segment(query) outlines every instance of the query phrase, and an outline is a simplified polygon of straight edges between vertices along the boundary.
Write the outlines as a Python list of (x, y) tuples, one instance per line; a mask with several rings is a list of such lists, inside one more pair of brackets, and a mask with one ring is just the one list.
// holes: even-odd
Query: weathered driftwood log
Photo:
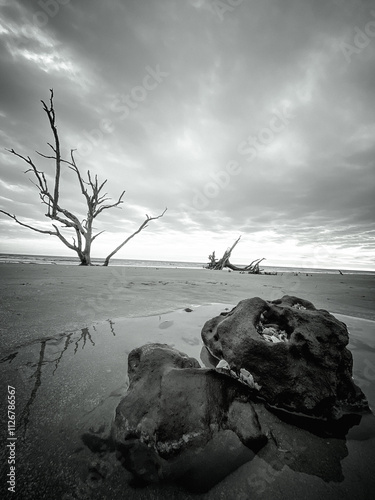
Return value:
[(226, 266), (224, 267), (227, 267), (232, 270), (237, 271), (245, 271), (249, 272), (253, 274), (259, 274), (261, 273), (261, 269), (259, 267), (260, 262), (266, 259), (264, 258), (260, 258), (262, 259), (257, 259), (247, 266), (243, 267), (240, 266), (236, 266), (232, 264), (231, 264), (228, 259)]
[(261, 270), (260, 271), (259, 265), (261, 261), (265, 260), (264, 258), (258, 259), (253, 260), (249, 265), (245, 266), (237, 266), (230, 263), (229, 259), (234, 248), (240, 240), (241, 235), (234, 243), (231, 247), (227, 249), (221, 259), (217, 260), (215, 255), (215, 251), (209, 255), (210, 262), (207, 264), (206, 269), (221, 270), (226, 267), (234, 271), (245, 271), (254, 274), (260, 274)]

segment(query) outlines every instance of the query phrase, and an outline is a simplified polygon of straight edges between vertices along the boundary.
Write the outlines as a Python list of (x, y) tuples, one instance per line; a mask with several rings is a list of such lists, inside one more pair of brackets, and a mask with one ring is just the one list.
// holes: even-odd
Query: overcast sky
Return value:
[[(105, 212), (95, 227), (107, 230), (94, 242), (93, 256), (104, 256), (140, 225), (146, 214), (157, 216), (168, 206), (168, 212), (125, 246), (116, 257), (202, 261), (215, 249), (219, 256), (241, 233), (242, 239), (233, 254), (233, 262), (246, 263), (264, 256), (268, 265), (375, 269), (374, 191), (375, 137), (375, 6), (371, 0), (147, 0), (0, 0), (1, 11), (0, 24), (0, 146), (0, 207), (43, 229), (49, 224), (24, 163), (3, 148), (15, 148), (20, 154), (30, 155), (53, 182), (53, 164), (37, 157), (34, 150), (49, 153), (47, 143), (53, 140), (40, 100), (49, 100), (49, 88), (54, 88), (57, 122), (64, 158), (75, 148), (78, 166), (108, 180), (107, 193), (115, 200), (125, 188), (123, 208)], [(72, 255), (56, 238), (31, 232), (0, 214), (1, 252)], [(62, 200), (66, 208), (85, 214), (74, 174), (65, 167), (61, 179)]]

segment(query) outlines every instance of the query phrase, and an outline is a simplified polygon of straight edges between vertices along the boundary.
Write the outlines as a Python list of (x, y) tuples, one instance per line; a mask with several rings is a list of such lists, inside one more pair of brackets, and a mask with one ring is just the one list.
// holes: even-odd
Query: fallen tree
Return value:
[(209, 262), (206, 267), (208, 269), (217, 270), (221, 270), (224, 268), (229, 268), (230, 270), (237, 271), (247, 272), (251, 274), (260, 274), (263, 270), (260, 269), (259, 265), (265, 258), (256, 259), (252, 261), (249, 265), (245, 266), (237, 266), (230, 263), (229, 259), (233, 250), (241, 238), (241, 235), (234, 243), (232, 246), (225, 251), (221, 259), (217, 260), (215, 255), (215, 251), (209, 255)]

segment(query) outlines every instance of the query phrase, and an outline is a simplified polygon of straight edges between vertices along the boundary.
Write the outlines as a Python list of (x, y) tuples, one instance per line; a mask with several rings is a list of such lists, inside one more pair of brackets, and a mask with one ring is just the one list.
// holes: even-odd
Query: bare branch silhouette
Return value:
[[(31, 182), (37, 187), (42, 204), (47, 206), (46, 217), (50, 219), (53, 230), (42, 229), (22, 221), (16, 216), (5, 210), (0, 210), (5, 215), (13, 220), (18, 224), (39, 233), (55, 236), (66, 246), (77, 254), (81, 265), (91, 265), (91, 247), (94, 240), (104, 232), (104, 230), (94, 234), (94, 221), (103, 211), (120, 207), (123, 203), (124, 189), (116, 201), (112, 203), (108, 203), (111, 198), (103, 191), (108, 179), (99, 182), (97, 175), (93, 176), (88, 169), (87, 178), (83, 177), (77, 165), (73, 149), (70, 150), (70, 160), (63, 159), (61, 155), (60, 141), (56, 123), (56, 114), (53, 100), (54, 96), (53, 89), (50, 89), (50, 97), (48, 105), (42, 100), (43, 109), (47, 115), (54, 139), (54, 144), (47, 142), (47, 144), (54, 154), (46, 154), (36, 151), (39, 156), (45, 159), (54, 160), (55, 167), (54, 184), (53, 190), (49, 187), (45, 173), (39, 170), (31, 158), (23, 155), (12, 149), (6, 150), (26, 162), (29, 167), (25, 173), (31, 172), (36, 180)], [(81, 194), (85, 200), (87, 211), (85, 218), (81, 219), (71, 211), (59, 204), (60, 190), (60, 178), (63, 165), (73, 171), (76, 175)], [(146, 219), (135, 232), (128, 237), (113, 251), (106, 257), (103, 265), (108, 266), (110, 259), (133, 237), (147, 227), (148, 222), (161, 218), (166, 213), (166, 208), (163, 213), (155, 217), (146, 216)], [(73, 230), (74, 234), (70, 240), (61, 232), (61, 228)], [(60, 223), (61, 227), (57, 227), (56, 223)]]

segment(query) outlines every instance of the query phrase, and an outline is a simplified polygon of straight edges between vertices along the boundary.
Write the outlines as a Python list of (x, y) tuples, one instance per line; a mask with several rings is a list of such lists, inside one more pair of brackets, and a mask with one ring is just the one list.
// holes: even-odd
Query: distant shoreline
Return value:
[[(40, 255), (20, 254), (0, 253), (0, 263), (9, 264), (28, 264), (75, 265), (79, 265), (78, 259), (73, 256), (58, 256)], [(110, 266), (141, 267), (166, 268), (191, 269), (204, 269), (208, 262), (167, 261), (140, 259), (119, 259), (113, 258), (110, 262)], [(347, 269), (302, 267), (294, 266), (269, 266), (265, 264), (260, 267), (266, 272), (288, 273), (286, 272), (320, 274), (340, 274), (340, 270), (344, 274), (375, 275), (375, 271), (367, 270), (359, 270)], [(94, 258), (92, 260), (94, 266), (99, 266), (103, 264), (104, 259)], [(235, 262), (239, 266), (247, 264)]]

